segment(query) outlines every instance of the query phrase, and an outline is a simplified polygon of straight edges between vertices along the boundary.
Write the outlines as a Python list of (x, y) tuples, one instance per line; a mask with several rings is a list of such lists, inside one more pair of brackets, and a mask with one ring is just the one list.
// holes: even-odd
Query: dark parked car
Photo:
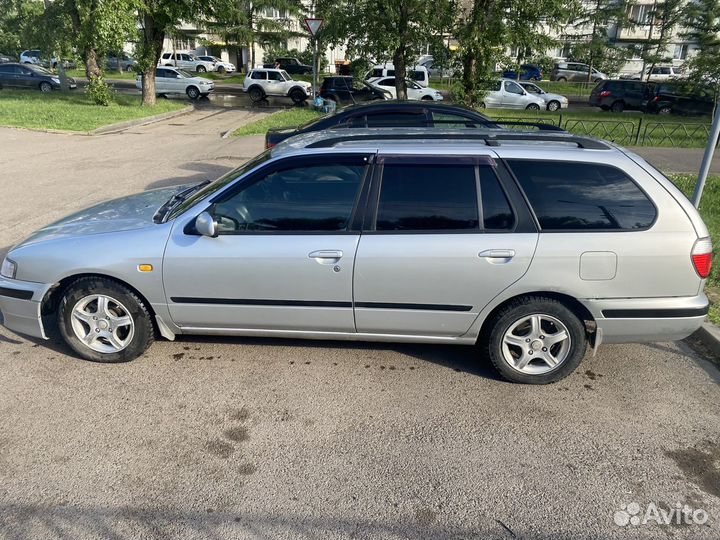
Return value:
[(262, 65), (265, 68), (276, 68), (285, 70), (288, 74), (307, 74), (312, 73), (312, 66), (303, 64), (296, 58), (282, 57), (275, 60), (275, 63)]
[[(519, 79), (524, 81), (529, 80), (541, 81), (543, 78), (542, 70), (537, 66), (530, 64), (522, 64), (520, 67)], [(507, 70), (503, 72), (502, 77), (505, 78), (517, 80), (518, 78), (517, 70)]]
[(344, 105), (349, 104), (354, 104), (377, 100), (391, 99), (393, 95), (388, 92), (384, 91), (369, 84), (365, 81), (359, 82), (355, 81), (352, 76), (334, 76), (330, 77), (325, 77), (321, 86), (319, 93), (322, 98)]
[(604, 110), (610, 110), (614, 112), (621, 112), (624, 110), (644, 110), (649, 98), (649, 84), (644, 82), (631, 80), (605, 80), (598, 83), (592, 91), (589, 98), (589, 105), (599, 107)]
[[(60, 89), (60, 80), (57, 75), (40, 66), (30, 64), (8, 63), (0, 64), (0, 87), (5, 88), (24, 88), (37, 89), (44, 92)], [(75, 79), (68, 77), (69, 88), (74, 89), (77, 87)]]
[(715, 97), (711, 89), (694, 87), (686, 83), (674, 82), (650, 84), (649, 97), (645, 112), (661, 114), (702, 115), (711, 115), (714, 107)]
[(454, 128), (473, 128), (481, 126), (493, 128), (500, 127), (496, 123), (474, 110), (459, 106), (442, 104), (434, 102), (423, 103), (391, 100), (350, 106), (339, 110), (335, 113), (296, 128), (291, 127), (272, 129), (266, 133), (266, 148), (272, 147), (288, 138), (299, 134), (318, 131), (335, 127), (423, 127)]

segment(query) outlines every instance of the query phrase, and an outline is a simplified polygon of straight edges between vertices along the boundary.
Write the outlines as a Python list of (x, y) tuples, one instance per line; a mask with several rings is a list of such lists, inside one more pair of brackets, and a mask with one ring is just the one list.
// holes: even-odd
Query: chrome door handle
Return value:
[(308, 257), (314, 259), (339, 259), (343, 257), (343, 252), (339, 250), (317, 250), (319, 251), (314, 251), (308, 254)]
[(515, 257), (515, 250), (509, 249), (497, 250), (499, 249), (493, 249), (480, 252), (478, 255), (480, 258), (499, 259), (509, 259)]

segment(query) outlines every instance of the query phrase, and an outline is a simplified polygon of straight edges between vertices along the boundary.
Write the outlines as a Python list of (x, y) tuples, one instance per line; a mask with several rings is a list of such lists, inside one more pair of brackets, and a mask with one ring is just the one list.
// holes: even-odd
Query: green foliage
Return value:
[(102, 76), (91, 76), (87, 87), (86, 92), (96, 105), (108, 106), (112, 100), (112, 89), (105, 81)]
[(632, 50), (627, 48), (616, 46), (601, 37), (585, 42), (581, 42), (572, 47), (569, 58), (573, 61), (585, 63), (606, 74), (611, 76), (619, 72), (632, 54)]
[(687, 62), (692, 80), (712, 83), (716, 85), (720, 82), (720, 0), (699, 0), (687, 4), (682, 13), (682, 24), (687, 29), (681, 37), (697, 41), (699, 49), (696, 55)]
[(237, 129), (232, 136), (237, 136), (263, 135), (270, 129), (289, 127), (297, 127), (321, 118), (324, 114), (309, 108), (303, 108), (295, 107), (274, 113), (254, 122), (249, 123)]
[[(297, 58), (303, 64), (312, 66), (313, 60), (313, 48), (311, 43), (302, 52), (297, 49), (287, 49), (287, 47), (278, 45), (273, 45), (264, 49), (263, 63), (272, 63), (277, 59), (283, 57)], [(319, 71), (324, 73), (327, 69), (328, 63), (326, 56), (320, 53), (319, 58)]]

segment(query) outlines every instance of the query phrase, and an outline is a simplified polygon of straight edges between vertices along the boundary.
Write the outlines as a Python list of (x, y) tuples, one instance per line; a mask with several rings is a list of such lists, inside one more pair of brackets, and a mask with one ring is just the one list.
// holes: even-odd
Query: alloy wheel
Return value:
[(503, 357), (509, 366), (522, 373), (533, 375), (541, 375), (557, 369), (568, 357), (571, 347), (570, 333), (565, 325), (557, 318), (544, 314), (532, 314), (521, 318), (510, 325), (503, 336), (501, 347)]
[(116, 353), (125, 349), (131, 342), (135, 332), (135, 323), (127, 308), (119, 301), (109, 296), (100, 294), (93, 294), (83, 298), (76, 303), (71, 312), (71, 323), (74, 334), (83, 344), (92, 350), (101, 353)]

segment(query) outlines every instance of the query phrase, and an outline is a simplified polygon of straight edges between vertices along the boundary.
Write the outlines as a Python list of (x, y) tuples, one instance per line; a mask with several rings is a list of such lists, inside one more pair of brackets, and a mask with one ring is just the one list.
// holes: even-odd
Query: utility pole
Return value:
[(692, 199), (693, 205), (698, 209), (701, 199), (711, 164), (720, 132), (720, 111), (717, 110), (717, 104), (716, 102), (715, 114), (712, 125), (710, 134), (703, 158), (698, 178)]

